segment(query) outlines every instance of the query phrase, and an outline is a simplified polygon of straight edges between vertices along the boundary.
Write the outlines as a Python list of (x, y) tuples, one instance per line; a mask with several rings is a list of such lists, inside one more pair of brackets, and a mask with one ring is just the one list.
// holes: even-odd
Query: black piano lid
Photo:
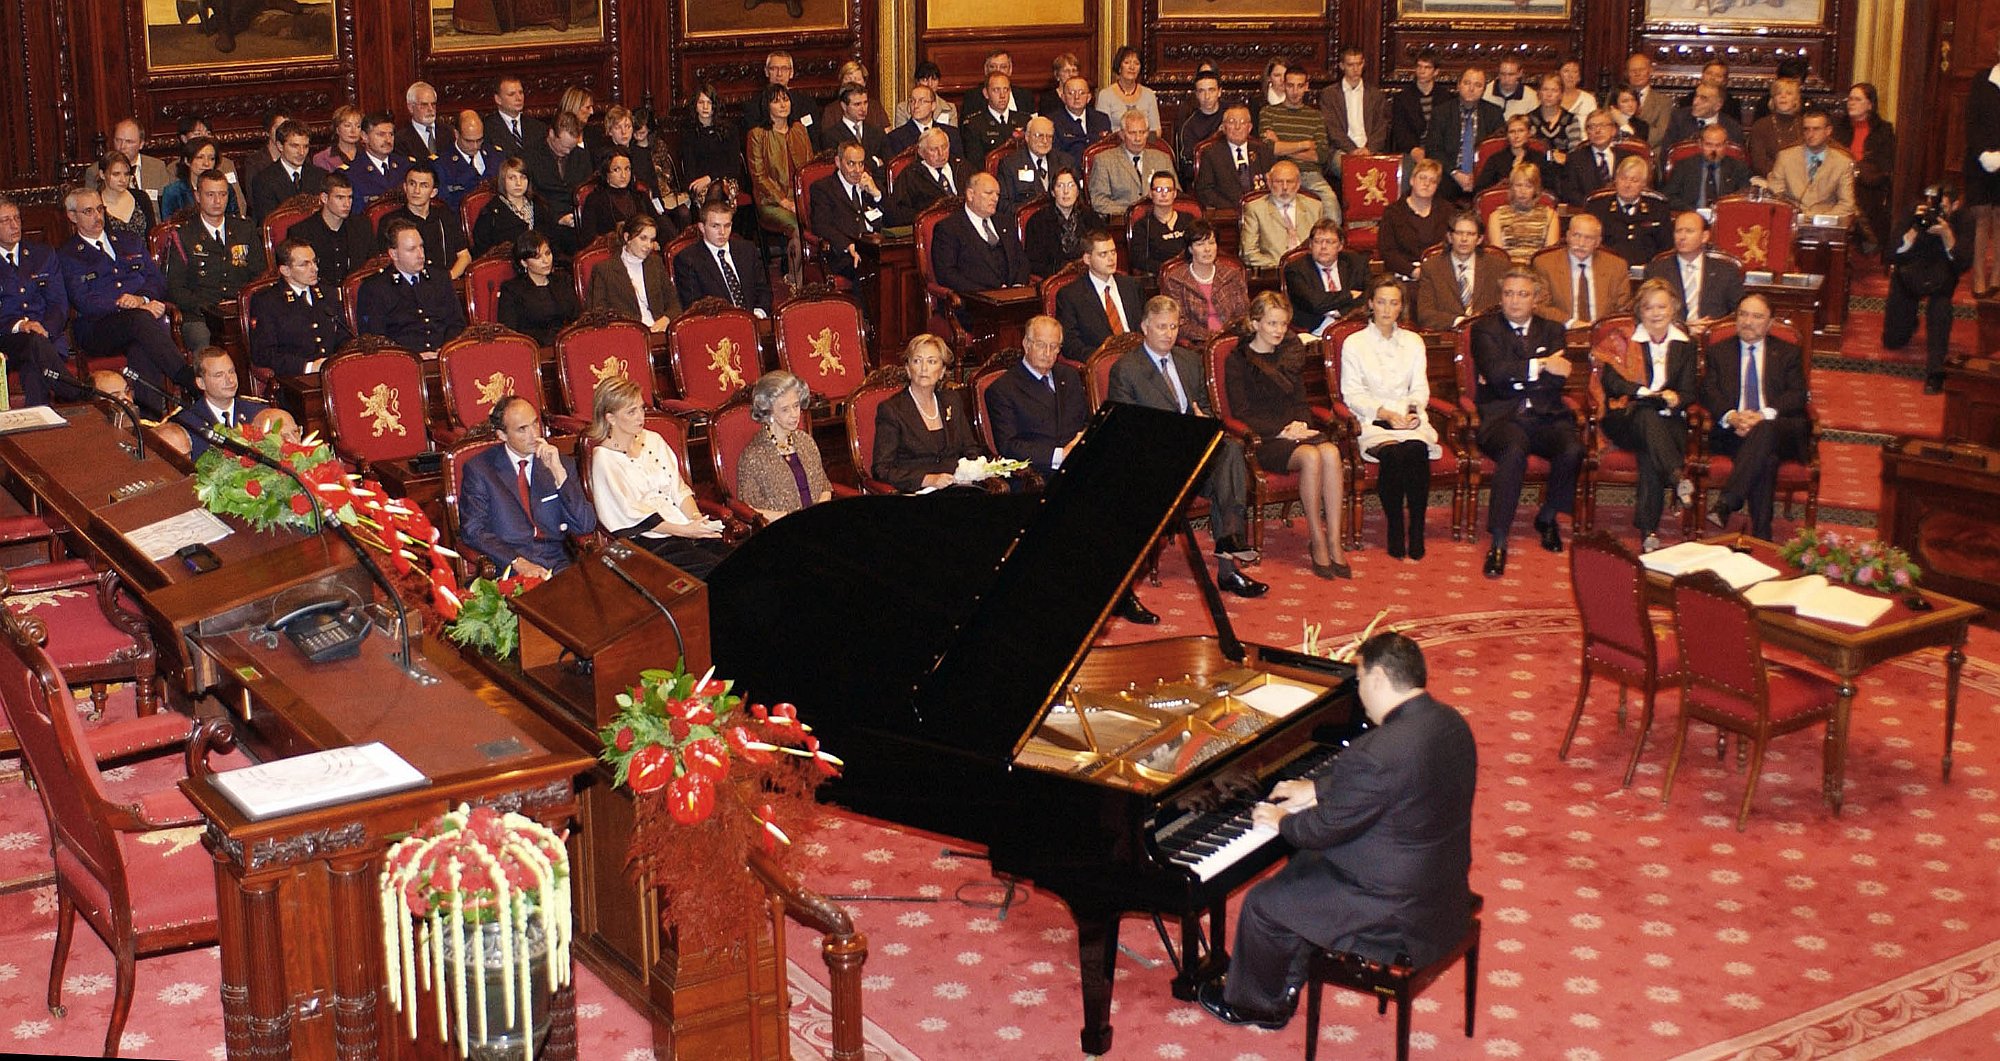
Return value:
[[(1116, 403), (1101, 409), (1040, 497), (995, 496), (955, 490), (919, 497), (857, 498), (824, 503), (787, 516), (751, 538), (714, 571), (709, 583), (711, 640), (718, 675), (737, 680), (743, 693), (765, 702), (788, 700), (830, 737), (849, 727), (887, 730), (994, 762), (1011, 760), (1061, 693), (1155, 542), (1176, 517), (1223, 434), (1218, 421)], [(1217, 611), (1215, 617), (1228, 641), (1227, 616)]]

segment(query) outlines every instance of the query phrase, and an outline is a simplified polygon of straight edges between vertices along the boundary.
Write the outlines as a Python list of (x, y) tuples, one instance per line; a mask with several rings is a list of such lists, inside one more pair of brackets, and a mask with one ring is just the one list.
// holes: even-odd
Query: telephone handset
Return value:
[(345, 597), (331, 597), (310, 601), (271, 621), (264, 628), (267, 633), (283, 632), (310, 662), (317, 663), (356, 657), (372, 622)]

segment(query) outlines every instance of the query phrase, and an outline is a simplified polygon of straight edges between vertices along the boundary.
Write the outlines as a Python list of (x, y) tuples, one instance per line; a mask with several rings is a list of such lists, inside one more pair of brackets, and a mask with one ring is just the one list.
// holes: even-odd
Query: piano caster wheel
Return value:
[(1104, 1029), (1099, 1033), (1087, 1028), (1081, 1032), (1081, 1041), (1083, 1052), (1088, 1055), (1099, 1056), (1106, 1054), (1110, 1051), (1113, 1035), (1113, 1030), (1109, 1028)]
[(62, 1018), (66, 1016), (66, 1007), (59, 1005), (53, 1005), (48, 1007), (51, 1014), (58, 1018)]

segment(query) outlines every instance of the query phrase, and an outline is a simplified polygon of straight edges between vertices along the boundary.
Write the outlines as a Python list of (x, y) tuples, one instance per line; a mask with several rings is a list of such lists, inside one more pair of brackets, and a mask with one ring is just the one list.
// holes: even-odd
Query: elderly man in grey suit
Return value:
[[(1144, 341), (1111, 366), (1107, 399), (1198, 416), (1214, 415), (1202, 353), (1177, 344), (1180, 327), (1180, 305), (1169, 296), (1155, 296), (1146, 303), (1142, 326)], [(1246, 529), (1247, 466), (1242, 444), (1232, 437), (1223, 439), (1210, 459), (1199, 490), (1211, 503), (1210, 526), (1215, 542), (1219, 588), (1246, 598), (1264, 595), (1270, 587), (1243, 574), (1237, 564), (1257, 559), (1257, 552), (1247, 546), (1243, 536)]]
[(1120, 125), (1120, 146), (1096, 156), (1092, 164), (1088, 191), (1092, 208), (1113, 223), (1122, 226), (1131, 207), (1146, 198), (1151, 176), (1157, 172), (1175, 173), (1174, 163), (1168, 155), (1148, 145), (1149, 127), (1143, 115), (1128, 110)]

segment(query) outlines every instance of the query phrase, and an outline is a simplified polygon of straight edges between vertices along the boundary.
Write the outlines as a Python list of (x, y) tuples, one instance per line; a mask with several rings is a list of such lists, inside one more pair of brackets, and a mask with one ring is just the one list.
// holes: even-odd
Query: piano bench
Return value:
[(1310, 956), (1307, 977), (1306, 1061), (1315, 1061), (1324, 984), (1376, 995), (1379, 1013), (1385, 1012), (1392, 998), (1396, 1005), (1396, 1061), (1409, 1061), (1410, 1007), (1412, 1000), (1462, 958), (1465, 966), (1465, 1035), (1473, 1037), (1483, 897), (1473, 892), (1467, 928), (1457, 942), (1439, 959), (1419, 969), (1402, 962), (1384, 963), (1351, 953), (1315, 948)]

